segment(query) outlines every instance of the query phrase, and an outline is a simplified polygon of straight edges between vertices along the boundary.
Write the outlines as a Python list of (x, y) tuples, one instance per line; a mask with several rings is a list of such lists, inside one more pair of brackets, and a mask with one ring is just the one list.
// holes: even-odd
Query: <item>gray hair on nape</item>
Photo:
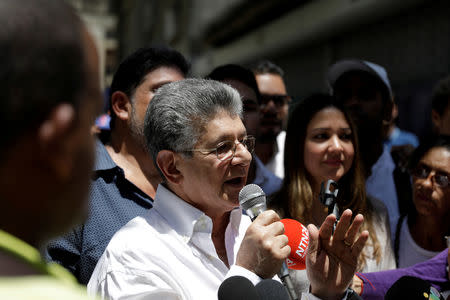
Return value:
[(224, 111), (229, 113), (231, 117), (238, 116), (242, 118), (242, 102), (239, 93), (233, 88), (227, 85), (214, 80), (198, 79), (191, 78), (163, 85), (155, 94), (147, 109), (144, 125), (144, 130), (147, 146), (150, 153), (156, 166), (156, 158), (158, 153), (162, 150), (169, 150), (189, 156), (193, 154), (185, 151), (193, 148), (204, 131), (206, 124), (215, 117), (217, 113)]

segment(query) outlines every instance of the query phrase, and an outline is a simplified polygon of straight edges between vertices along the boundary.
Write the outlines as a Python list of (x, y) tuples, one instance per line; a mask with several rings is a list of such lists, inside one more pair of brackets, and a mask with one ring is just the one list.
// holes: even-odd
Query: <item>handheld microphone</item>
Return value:
[(306, 269), (305, 258), (306, 260), (306, 251), (308, 246), (309, 240), (309, 234), (308, 230), (304, 225), (297, 221), (292, 219), (283, 219), (280, 221), (284, 224), (285, 230), (285, 234), (288, 238), (289, 242), (288, 243), (291, 249), (291, 252), (289, 256), (286, 260), (288, 269), (302, 270)]
[(334, 213), (338, 219), (339, 213), (338, 209), (336, 205), (336, 200), (338, 193), (339, 189), (338, 188), (338, 184), (334, 181), (330, 179), (326, 181), (326, 185), (325, 187), (325, 182), (322, 182), (321, 185), (319, 197), (319, 201), (326, 206), (327, 206), (328, 210), (328, 214)]
[(255, 287), (252, 282), (248, 279), (242, 276), (232, 276), (223, 281), (218, 290), (218, 300), (258, 300), (260, 299), (257, 291)]
[(249, 184), (244, 186), (239, 193), (239, 202), (241, 207), (251, 219), (253, 222), (259, 214), (263, 212), (267, 209), (266, 202), (266, 196), (262, 189), (258, 185), (254, 184)]
[(288, 300), (290, 299), (285, 287), (278, 281), (271, 279), (264, 279), (255, 286), (256, 290), (259, 295), (259, 299), (262, 300), (275, 300), (273, 299), (282, 300)]
[(340, 216), (340, 214), (338, 206), (336, 203), (337, 196), (339, 191), (337, 182), (334, 181), (330, 179), (326, 181), (326, 188), (324, 182), (321, 183), (321, 186), (319, 196), (319, 201), (323, 204), (327, 206), (328, 210), (328, 215), (332, 214), (332, 213), (336, 216), (336, 220), (332, 229), (333, 234)]
[[(239, 202), (241, 207), (253, 221), (259, 214), (266, 210), (266, 196), (262, 189), (258, 185), (254, 184), (250, 184), (243, 187), (239, 194)], [(282, 267), (278, 275), (282, 281), (288, 292), (291, 299), (294, 300), (298, 300), (298, 297), (295, 291), (291, 278), (290, 279), (288, 268), (285, 262), (283, 262)]]

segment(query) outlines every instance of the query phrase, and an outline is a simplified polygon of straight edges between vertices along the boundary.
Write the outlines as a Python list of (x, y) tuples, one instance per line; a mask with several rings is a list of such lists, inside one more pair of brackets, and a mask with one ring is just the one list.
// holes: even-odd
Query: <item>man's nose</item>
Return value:
[(252, 155), (244, 145), (240, 143), (239, 142), (236, 146), (235, 154), (232, 160), (232, 163), (236, 165), (249, 165), (252, 159)]

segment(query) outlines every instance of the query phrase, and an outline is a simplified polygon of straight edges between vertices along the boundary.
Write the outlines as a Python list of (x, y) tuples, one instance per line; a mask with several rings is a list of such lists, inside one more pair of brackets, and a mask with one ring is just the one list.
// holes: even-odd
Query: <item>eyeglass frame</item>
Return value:
[[(411, 175), (419, 179), (427, 179), (430, 175), (431, 172), (435, 172), (432, 175), (432, 182), (436, 184), (438, 187), (445, 188), (450, 186), (450, 174), (446, 173), (442, 171), (438, 171), (427, 165), (423, 163), (419, 163), (416, 167), (411, 170)], [(441, 184), (436, 180), (436, 176), (441, 176), (445, 178), (447, 178), (447, 183), (444, 185)], [(418, 171), (421, 167), (421, 172), (425, 171), (426, 173), (418, 173)]]
[[(232, 160), (235, 156), (237, 149), (237, 145), (242, 144), (249, 153), (253, 153), (255, 147), (255, 143), (256, 139), (253, 135), (248, 135), (244, 137), (243, 136), (242, 141), (237, 141), (226, 140), (219, 142), (217, 146), (215, 148), (201, 149), (195, 149), (183, 150), (186, 152), (199, 152), (205, 155), (208, 155), (214, 152), (215, 152), (217, 158), (221, 161), (227, 161)], [(228, 149), (227, 153), (231, 150), (233, 154), (229, 156), (224, 159), (219, 158), (219, 153), (216, 151), (227, 142), (233, 143), (233, 147), (229, 150)], [(245, 142), (250, 140), (251, 142), (252, 140), (253, 145), (252, 149), (249, 149)]]

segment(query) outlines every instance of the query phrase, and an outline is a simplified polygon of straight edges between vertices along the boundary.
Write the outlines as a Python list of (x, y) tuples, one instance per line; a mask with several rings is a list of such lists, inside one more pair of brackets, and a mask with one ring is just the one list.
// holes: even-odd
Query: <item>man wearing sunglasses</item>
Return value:
[(287, 122), (288, 112), (288, 108), (291, 98), (287, 93), (286, 87), (283, 79), (284, 73), (281, 68), (269, 61), (261, 61), (253, 70), (258, 86), (261, 95), (260, 100), (260, 133), (257, 138), (258, 142), (255, 152), (267, 168), (280, 178), (284, 178), (284, 152), (285, 130)]
[[(260, 130), (260, 110), (261, 96), (259, 92), (255, 76), (250, 70), (235, 64), (226, 64), (215, 68), (207, 77), (208, 78), (222, 82), (229, 85), (237, 90), (241, 96), (243, 107), (243, 122), (248, 134), (258, 137)], [(252, 183), (260, 186), (266, 195), (270, 195), (276, 192), (280, 189), (282, 182), (281, 178), (277, 176), (267, 168), (254, 152), (248, 174), (247, 183)]]

